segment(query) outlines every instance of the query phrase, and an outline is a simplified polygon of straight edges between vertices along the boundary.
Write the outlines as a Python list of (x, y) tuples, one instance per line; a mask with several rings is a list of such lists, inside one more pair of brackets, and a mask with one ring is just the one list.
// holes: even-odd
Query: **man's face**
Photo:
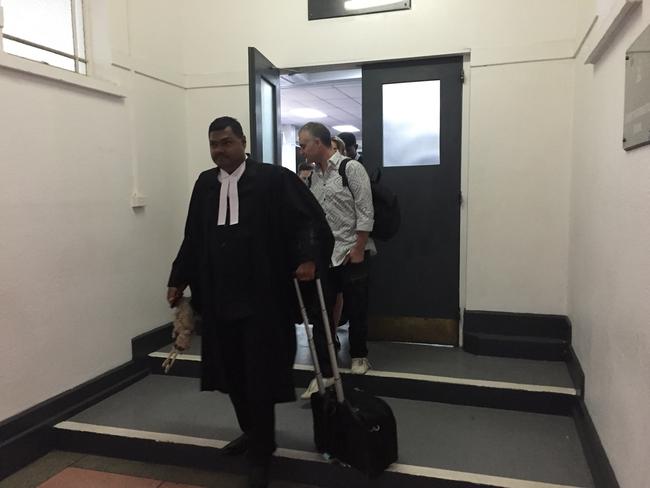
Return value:
[(215, 131), (209, 133), (209, 137), (210, 151), (213, 162), (220, 168), (229, 173), (233, 171), (245, 160), (246, 156), (245, 150), (246, 146), (246, 141), (245, 137), (241, 138), (236, 135), (229, 126), (224, 129)]
[(299, 143), (301, 155), (305, 158), (308, 163), (319, 163), (322, 145), (321, 145), (320, 141), (315, 138), (307, 131), (301, 131), (299, 134)]
[(356, 158), (357, 154), (357, 150), (358, 146), (357, 144), (353, 144), (355, 145), (346, 146), (346, 153), (349, 157)]

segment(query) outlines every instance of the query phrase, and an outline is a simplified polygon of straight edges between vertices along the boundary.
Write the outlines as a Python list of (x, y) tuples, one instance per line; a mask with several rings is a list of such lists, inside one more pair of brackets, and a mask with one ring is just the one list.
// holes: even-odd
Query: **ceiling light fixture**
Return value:
[(337, 125), (332, 127), (339, 132), (352, 132), (352, 133), (356, 132), (360, 132), (360, 129), (352, 125)]
[(328, 115), (319, 110), (311, 108), (296, 108), (291, 110), (290, 110), (289, 114), (293, 116), (308, 119), (315, 119), (324, 118)]
[(379, 7), (399, 3), (403, 3), (398, 1), (392, 0), (348, 0), (344, 2), (344, 6), (345, 10), (359, 10), (369, 8)]

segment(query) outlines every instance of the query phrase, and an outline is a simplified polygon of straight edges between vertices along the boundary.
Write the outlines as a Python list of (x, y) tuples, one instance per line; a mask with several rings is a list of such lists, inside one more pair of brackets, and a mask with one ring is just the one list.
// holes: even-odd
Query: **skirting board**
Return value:
[(51, 427), (57, 423), (89, 407), (146, 376), (148, 371), (133, 361), (129, 362), (87, 382), (38, 404), (0, 423), (0, 480), (6, 477), (47, 453), (53, 446)]
[(171, 322), (153, 329), (147, 332), (141, 334), (132, 339), (132, 355), (133, 359), (138, 360), (144, 358), (150, 353), (159, 349), (164, 346), (169, 345), (172, 341), (172, 335), (173, 325)]
[(571, 325), (568, 317), (561, 315), (554, 315), (474, 310), (465, 310), (463, 320), (464, 324), (463, 329), (464, 333), (471, 332), (502, 335), (523, 336), (564, 339), (570, 341), (571, 337)]
[(573, 417), (588, 465), (590, 469), (594, 483), (595, 488), (620, 488), (613, 469), (583, 399), (578, 399), (573, 412)]

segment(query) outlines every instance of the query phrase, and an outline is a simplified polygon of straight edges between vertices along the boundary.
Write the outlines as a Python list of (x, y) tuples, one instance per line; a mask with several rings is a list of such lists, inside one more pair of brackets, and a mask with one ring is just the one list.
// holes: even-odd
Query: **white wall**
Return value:
[(540, 46), (544, 46), (547, 55), (561, 53), (573, 46), (576, 30), (576, 12), (582, 0), (495, 0), (450, 0), (413, 2), (412, 10), (389, 13), (313, 21), (307, 21), (307, 1), (277, 0), (271, 4), (260, 0), (245, 0), (237, 3), (236, 8), (228, 0), (192, 0), (184, 3), (185, 43), (185, 72), (190, 74), (245, 73), (247, 68), (246, 46), (255, 46), (281, 68), (355, 61), (422, 56), (473, 48), (476, 55), (471, 62), (480, 64), (497, 57), (500, 62), (525, 59), (540, 53)]
[(573, 60), (565, 60), (476, 68), (472, 70), (468, 211), (467, 309), (538, 313), (566, 313), (569, 191), (573, 94)]
[(596, 66), (584, 66), (585, 51), (581, 53), (575, 65), (576, 80), (575, 128), (572, 185), (569, 308), (573, 329), (573, 344), (586, 375), (586, 403), (622, 488), (647, 487), (650, 479), (650, 406), (650, 145), (626, 153), (622, 148), (624, 102), (625, 50), (650, 22), (650, 4), (646, 2), (631, 17)]
[[(122, 79), (128, 95), (127, 100), (0, 68), (0, 157), (3, 175), (0, 179), (0, 277), (0, 329), (5, 340), (0, 341), (0, 420), (8, 417), (109, 370), (131, 359), (130, 338), (170, 320), (164, 297), (168, 268), (179, 242), (186, 203), (187, 176), (184, 90), (138, 75), (133, 78), (119, 69), (114, 76)], [(148, 199), (146, 209), (134, 213), (128, 202), (134, 186), (134, 174)]]
[(185, 67), (188, 83), (204, 87), (190, 92), (188, 108), (188, 134), (191, 178), (211, 165), (205, 145), (205, 128), (210, 118), (220, 114), (231, 114), (248, 126), (247, 47), (253, 45), (281, 68), (445, 54), (471, 50), (470, 99), (469, 121), (468, 200), (468, 254), (466, 308), (475, 309), (566, 314), (571, 117), (573, 104), (572, 58), (582, 35), (587, 0), (519, 1), (446, 0), (434, 2), (414, 2), (410, 11), (307, 22), (306, 2), (282, 0), (269, 4), (251, 0), (238, 3), (237, 8), (226, 7), (224, 0), (193, 0), (184, 7), (185, 41)]
[(155, 67), (168, 72), (183, 73), (183, 66), (184, 52), (182, 15), (178, 10), (181, 6), (177, 1), (171, 0), (88, 0), (92, 2), (110, 2), (109, 21), (111, 32), (111, 45), (115, 55), (127, 55), (141, 62), (146, 63), (147, 67)]

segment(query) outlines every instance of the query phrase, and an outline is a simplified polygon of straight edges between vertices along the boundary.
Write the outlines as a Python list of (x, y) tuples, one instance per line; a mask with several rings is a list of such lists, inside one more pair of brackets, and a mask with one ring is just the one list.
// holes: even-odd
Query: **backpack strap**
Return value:
[(338, 169), (339, 175), (340, 175), (342, 179), (342, 183), (343, 187), (348, 187), (348, 180), (346, 172), (347, 163), (352, 159), (350, 158), (346, 158), (341, 161)]

